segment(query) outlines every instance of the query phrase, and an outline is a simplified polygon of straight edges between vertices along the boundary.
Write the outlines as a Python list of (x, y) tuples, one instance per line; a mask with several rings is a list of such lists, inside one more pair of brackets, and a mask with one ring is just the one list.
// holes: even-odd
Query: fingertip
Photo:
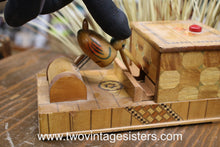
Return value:
[(119, 40), (123, 40), (129, 38), (131, 35), (131, 29), (130, 29), (128, 21), (126, 15), (119, 9), (120, 12), (118, 13), (120, 14), (119, 17), (115, 18), (115, 22), (114, 25), (111, 26), (111, 28), (109, 28), (109, 32), (111, 35), (112, 36), (117, 39)]
[(108, 34), (114, 38), (118, 40), (120, 40), (127, 39), (131, 34), (131, 30), (130, 30), (127, 18), (123, 11), (122, 11), (116, 6), (112, 0), (83, 0), (90, 13), (93, 17), (95, 20), (104, 31), (104, 32)]
[(4, 14), (4, 17), (5, 21), (7, 24), (8, 25), (12, 27), (19, 27), (23, 25), (24, 23), (25, 25), (25, 22), (21, 22), (16, 20), (17, 19), (13, 19), (13, 17), (8, 16), (10, 15)]

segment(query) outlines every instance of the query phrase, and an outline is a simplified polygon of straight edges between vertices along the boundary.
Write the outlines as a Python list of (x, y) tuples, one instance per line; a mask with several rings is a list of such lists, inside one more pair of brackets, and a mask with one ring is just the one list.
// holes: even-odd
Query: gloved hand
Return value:
[[(131, 31), (128, 25), (128, 21), (125, 14), (119, 9), (118, 9), (112, 1), (113, 0), (83, 0), (83, 1), (91, 14), (95, 20), (104, 31), (111, 36), (116, 39), (124, 39), (128, 38), (131, 34)], [(8, 0), (4, 11), (4, 16), (7, 23), (9, 25), (13, 27), (17, 27), (22, 25), (35, 18), (39, 15), (42, 14), (46, 14), (51, 13), (60, 9), (68, 4), (74, 0)], [(3, 1), (5, 0), (0, 0), (0, 2)]]

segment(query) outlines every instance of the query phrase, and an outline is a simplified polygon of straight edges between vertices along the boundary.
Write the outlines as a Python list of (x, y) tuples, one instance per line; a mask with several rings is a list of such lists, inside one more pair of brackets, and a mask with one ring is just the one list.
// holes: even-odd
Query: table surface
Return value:
[[(156, 141), (152, 140), (142, 141), (117, 141), (113, 144), (108, 141), (69, 141), (39, 141), (37, 136), (38, 132), (38, 119), (37, 100), (37, 96), (36, 73), (46, 68), (49, 61), (60, 54), (49, 51), (41, 50), (30, 50), (11, 56), (0, 61), (0, 146), (168, 146), (199, 146), (197, 147), (205, 146), (216, 147), (220, 145), (220, 123), (213, 123), (193, 125), (173, 127), (132, 131), (132, 133), (149, 134), (156, 134), (158, 137), (162, 134), (182, 134), (182, 141), (161, 141), (163, 140)], [(95, 69), (99, 68), (92, 62), (87, 63), (87, 69)], [(123, 134), (129, 133), (127, 132), (119, 132)]]

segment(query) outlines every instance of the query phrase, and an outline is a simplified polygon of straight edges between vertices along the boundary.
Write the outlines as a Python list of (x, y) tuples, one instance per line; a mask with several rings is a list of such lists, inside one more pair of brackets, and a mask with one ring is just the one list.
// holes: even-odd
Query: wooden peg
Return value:
[(127, 59), (125, 54), (123, 50), (119, 50), (120, 54), (125, 65), (129, 72), (131, 73), (131, 72)]
[(122, 49), (124, 54), (138, 67), (140, 70), (142, 68), (141, 65), (132, 55), (127, 49)]

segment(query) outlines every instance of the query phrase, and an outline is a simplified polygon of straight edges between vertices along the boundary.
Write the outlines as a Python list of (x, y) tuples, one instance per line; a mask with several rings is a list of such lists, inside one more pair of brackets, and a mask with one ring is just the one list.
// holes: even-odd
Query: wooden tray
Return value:
[[(141, 129), (160, 127), (172, 126), (198, 123), (220, 121), (220, 98), (204, 99), (185, 101), (159, 103), (155, 103), (154, 98), (150, 87), (147, 87), (148, 83), (141, 83), (135, 80), (130, 73), (128, 73), (117, 59), (112, 70), (95, 70), (81, 71), (82, 76), (87, 87), (88, 95), (87, 100), (82, 100), (67, 102), (63, 102), (49, 103), (49, 87), (45, 72), (42, 72), (37, 75), (38, 89), (38, 98), (39, 132), (42, 134), (67, 133), (65, 132), (74, 133), (85, 133), (110, 132)], [(140, 97), (145, 100), (137, 102), (134, 101)]]

